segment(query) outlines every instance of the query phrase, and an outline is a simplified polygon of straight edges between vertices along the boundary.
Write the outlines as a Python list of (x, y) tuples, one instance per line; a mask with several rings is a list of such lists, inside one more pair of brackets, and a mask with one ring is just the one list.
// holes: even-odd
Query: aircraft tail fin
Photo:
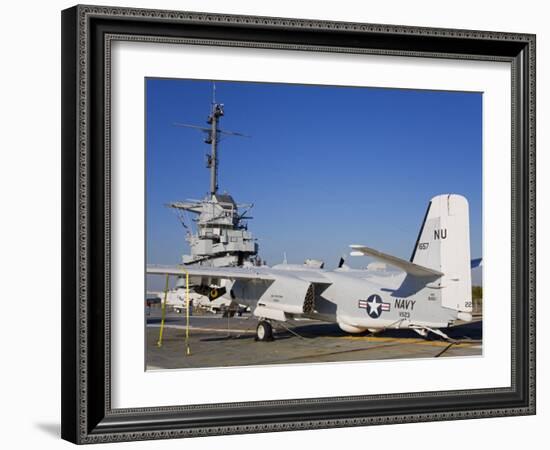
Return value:
[(442, 306), (459, 311), (472, 312), (471, 283), (471, 270), (469, 224), (469, 209), (467, 200), (462, 196), (454, 194), (444, 194), (432, 198), (428, 206), (410, 261), (414, 264), (429, 268), (444, 273), (439, 280), (441, 291)]

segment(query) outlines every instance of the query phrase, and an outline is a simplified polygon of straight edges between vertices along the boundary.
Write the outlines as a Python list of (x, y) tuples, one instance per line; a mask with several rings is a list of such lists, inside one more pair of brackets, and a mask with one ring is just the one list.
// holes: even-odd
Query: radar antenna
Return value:
[(216, 195), (218, 188), (218, 167), (219, 163), (218, 152), (218, 145), (221, 139), (220, 135), (243, 137), (249, 137), (251, 136), (236, 132), (223, 130), (219, 128), (219, 120), (224, 114), (224, 105), (216, 102), (215, 93), (216, 95), (216, 86), (213, 82), (212, 97), (212, 103), (210, 115), (208, 116), (207, 123), (211, 126), (208, 128), (190, 124), (175, 122), (174, 126), (196, 129), (206, 134), (204, 143), (211, 145), (211, 152), (207, 155), (207, 166), (210, 170), (210, 197)]

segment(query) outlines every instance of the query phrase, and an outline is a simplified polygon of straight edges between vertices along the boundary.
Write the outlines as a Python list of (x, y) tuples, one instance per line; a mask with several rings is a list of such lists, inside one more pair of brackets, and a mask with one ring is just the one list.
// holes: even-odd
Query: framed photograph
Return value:
[(535, 35), (91, 6), (76, 6), (62, 12), (62, 437), (78, 444), (535, 414)]

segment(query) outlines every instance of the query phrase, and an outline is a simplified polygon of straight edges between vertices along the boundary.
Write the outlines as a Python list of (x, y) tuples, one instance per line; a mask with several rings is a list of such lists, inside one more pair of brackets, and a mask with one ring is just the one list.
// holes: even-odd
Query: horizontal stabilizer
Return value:
[(380, 252), (374, 249), (360, 245), (351, 245), (350, 247), (354, 250), (350, 255), (357, 256), (369, 256), (403, 270), (407, 273), (419, 277), (434, 277), (438, 278), (444, 275), (443, 273), (426, 267), (421, 266), (400, 258)]

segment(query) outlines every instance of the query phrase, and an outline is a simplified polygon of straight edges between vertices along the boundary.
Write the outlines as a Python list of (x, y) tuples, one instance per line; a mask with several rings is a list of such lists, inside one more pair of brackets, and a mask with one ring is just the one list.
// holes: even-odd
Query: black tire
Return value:
[(266, 321), (260, 321), (258, 324), (256, 331), (256, 340), (264, 342), (273, 340), (273, 331), (272, 327), (270, 323)]

